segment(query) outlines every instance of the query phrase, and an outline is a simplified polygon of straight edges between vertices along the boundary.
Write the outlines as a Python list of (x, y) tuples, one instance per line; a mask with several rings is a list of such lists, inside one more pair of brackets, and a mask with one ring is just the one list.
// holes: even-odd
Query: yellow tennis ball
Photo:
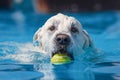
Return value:
[(71, 58), (67, 55), (63, 53), (61, 54), (62, 53), (58, 53), (54, 55), (51, 59), (51, 63), (56, 65), (65, 64), (72, 62)]

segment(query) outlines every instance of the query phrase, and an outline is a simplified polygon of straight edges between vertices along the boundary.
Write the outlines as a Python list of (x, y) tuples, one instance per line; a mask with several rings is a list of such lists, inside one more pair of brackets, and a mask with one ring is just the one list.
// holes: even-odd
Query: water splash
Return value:
[(8, 60), (12, 61), (11, 60), (14, 62), (29, 63), (37, 62), (35, 63), (40, 62), (45, 62), (50, 58), (46, 55), (39, 52), (41, 52), (38, 47), (34, 47), (32, 43), (24, 43), (10, 42), (4, 42), (0, 43), (0, 44), (2, 47), (0, 51), (2, 56), (0, 57), (2, 61), (10, 59)]

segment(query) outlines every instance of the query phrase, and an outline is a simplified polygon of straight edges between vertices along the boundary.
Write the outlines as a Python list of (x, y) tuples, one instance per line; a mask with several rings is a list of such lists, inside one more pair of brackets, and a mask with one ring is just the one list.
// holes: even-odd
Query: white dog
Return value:
[(60, 13), (56, 15), (47, 20), (45, 24), (40, 28), (38, 30), (35, 34), (34, 37), (34, 41), (36, 41), (36, 39), (39, 43), (40, 50), (44, 51), (45, 52), (51, 56), (52, 57), (55, 53), (62, 52), (60, 53), (65, 53), (73, 59), (75, 59), (76, 54), (80, 54), (85, 53), (85, 52), (87, 49), (91, 50), (89, 49), (94, 49), (93, 41), (92, 40), (89, 36), (87, 32), (82, 28), (82, 26), (79, 21), (72, 17), (71, 17)]

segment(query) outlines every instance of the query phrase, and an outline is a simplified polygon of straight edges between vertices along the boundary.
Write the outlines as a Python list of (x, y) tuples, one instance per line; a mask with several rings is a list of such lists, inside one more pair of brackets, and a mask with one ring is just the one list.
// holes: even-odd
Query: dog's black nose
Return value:
[(55, 37), (57, 38), (55, 39), (57, 44), (62, 45), (66, 45), (64, 46), (69, 45), (70, 41), (70, 37), (68, 35), (64, 34), (59, 34)]

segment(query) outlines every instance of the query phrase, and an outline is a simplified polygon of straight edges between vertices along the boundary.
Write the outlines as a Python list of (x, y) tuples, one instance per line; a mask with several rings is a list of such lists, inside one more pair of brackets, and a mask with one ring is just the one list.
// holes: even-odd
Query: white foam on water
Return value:
[[(0, 58), (4, 60), (7, 59), (9, 59), (17, 61), (23, 63), (39, 62), (43, 62), (47, 60), (48, 56), (42, 53), (41, 52), (39, 48), (38, 47), (34, 47), (32, 43), (23, 43), (9, 42), (4, 42), (0, 43), (0, 45), (4, 46), (3, 45), (5, 46), (3, 47), (1, 53), (5, 56), (1, 56)], [(6, 47), (7, 46), (9, 47)]]

